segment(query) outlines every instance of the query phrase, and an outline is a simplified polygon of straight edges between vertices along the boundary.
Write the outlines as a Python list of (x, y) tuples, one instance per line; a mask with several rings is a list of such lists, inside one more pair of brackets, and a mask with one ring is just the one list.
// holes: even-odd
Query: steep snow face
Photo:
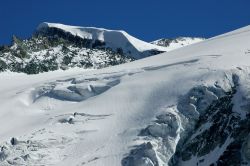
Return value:
[(186, 46), (200, 42), (205, 40), (204, 38), (192, 37), (194, 38), (190, 37), (177, 37), (179, 38), (171, 39), (166, 39), (164, 38), (150, 42), (152, 44), (154, 44), (160, 46), (167, 47), (168, 52), (169, 51), (180, 48)]
[(118, 165), (154, 166), (177, 165), (249, 165), (249, 117), (250, 89), (249, 84), (250, 76), (249, 55), (250, 27), (245, 28), (186, 47), (133, 62), (94, 71), (60, 71), (30, 75), (11, 73), (0, 73), (0, 92), (0, 138), (1, 142), (0, 159), (0, 165)]
[(86, 27), (72, 26), (60, 24), (52, 23), (43, 23), (38, 26), (37, 31), (43, 31), (50, 28), (54, 28), (62, 30), (69, 33), (74, 36), (77, 36), (83, 39), (88, 39), (94, 41), (92, 42), (99, 41), (105, 43), (105, 46), (111, 48), (115, 50), (120, 49), (122, 49), (123, 53), (124, 53), (133, 57), (134, 58), (138, 59), (153, 55), (152, 51), (153, 52), (165, 52), (166, 48), (148, 43), (138, 39), (130, 35), (126, 32), (121, 30), (109, 30), (101, 28), (90, 27)]

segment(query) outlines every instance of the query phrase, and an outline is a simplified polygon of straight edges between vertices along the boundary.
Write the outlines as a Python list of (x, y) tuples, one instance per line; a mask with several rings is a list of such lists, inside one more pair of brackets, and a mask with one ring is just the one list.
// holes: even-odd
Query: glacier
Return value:
[(130, 166), (201, 165), (250, 165), (249, 152), (249, 116), (250, 90), (249, 83), (250, 71), (249, 64), (250, 56), (249, 52), (250, 46), (250, 26), (243, 28), (178, 49), (132, 62), (96, 70), (73, 69), (64, 71), (56, 71), (31, 75), (20, 73), (4, 72), (0, 74), (0, 118), (0, 165), (117, 165)]

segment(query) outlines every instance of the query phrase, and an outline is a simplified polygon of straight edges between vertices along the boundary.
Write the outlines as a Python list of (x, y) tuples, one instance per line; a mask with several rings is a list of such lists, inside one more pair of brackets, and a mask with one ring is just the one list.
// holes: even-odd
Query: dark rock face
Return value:
[[(135, 147), (130, 152), (127, 157), (124, 158), (125, 163), (121, 163), (126, 166), (127, 164), (132, 166), (136, 164), (135, 163), (144, 161), (145, 157), (154, 163), (154, 165), (159, 165), (159, 159), (161, 160), (160, 163), (169, 163), (169, 165), (176, 165), (175, 159), (177, 158), (176, 151), (176, 146), (180, 149), (182, 149), (182, 146), (185, 141), (186, 137), (189, 138), (189, 134), (195, 127), (200, 115), (205, 113), (207, 108), (214, 102), (212, 101), (217, 101), (219, 97), (220, 97), (226, 94), (221, 87), (215, 87), (198, 86), (193, 88), (185, 95), (180, 98), (177, 105), (177, 110), (170, 108), (170, 110), (155, 117), (157, 119), (154, 121), (144, 129), (142, 129), (139, 135), (140, 136), (145, 138), (145, 141), (152, 141), (153, 145), (150, 155), (145, 155), (143, 152), (149, 151), (145, 148), (141, 148), (144, 144), (140, 146)], [(180, 142), (176, 145), (174, 140)], [(155, 162), (155, 156), (157, 156), (156, 158), (158, 162)], [(170, 158), (174, 155), (173, 159)], [(141, 165), (147, 165), (146, 163)], [(181, 139), (178, 137), (182, 137)]]
[(245, 143), (243, 145), (243, 151), (247, 160), (250, 160), (250, 134), (249, 134), (247, 139)]
[[(250, 157), (250, 114), (248, 113), (245, 119), (237, 110), (233, 110), (233, 97), (236, 95), (239, 79), (236, 75), (232, 75), (232, 79), (228, 83), (229, 87), (226, 91), (216, 83), (212, 86), (208, 87), (202, 85), (191, 88), (189, 92), (180, 98), (175, 109), (171, 107), (166, 112), (156, 116), (154, 121), (140, 132), (139, 135), (145, 142), (138, 146), (133, 147), (129, 154), (122, 160), (122, 165), (126, 166), (149, 165), (162, 165), (162, 163), (173, 166), (180, 165), (196, 165), (205, 166), (209, 165), (220, 166), (233, 166), (250, 165), (249, 155)], [(146, 148), (149, 143), (153, 148)], [(177, 141), (175, 145), (173, 140)]]
[[(246, 142), (250, 131), (250, 124), (249, 113), (247, 119), (241, 119), (240, 115), (232, 111), (233, 106), (232, 101), (233, 96), (236, 92), (235, 88), (232, 88), (232, 91), (226, 93), (226, 95), (213, 102), (207, 109), (205, 114), (199, 118), (195, 128), (196, 128), (193, 134), (191, 134), (184, 144), (183, 148), (177, 152), (175, 157), (179, 157), (183, 162), (188, 161), (195, 157), (197, 158), (197, 165), (205, 165), (202, 163), (209, 163), (212, 165), (216, 165), (221, 166), (225, 165), (230, 166), (238, 166), (246, 164), (249, 162), (244, 159), (243, 146), (244, 142)], [(215, 161), (206, 161), (206, 155), (210, 155), (216, 153), (216, 149), (221, 149), (222, 153), (217, 152), (218, 153), (214, 155), (219, 155)]]
[[(200, 129), (202, 125), (206, 124), (209, 122), (211, 123), (211, 127), (207, 130), (198, 135), (189, 142), (184, 151), (184, 153), (182, 153), (182, 159), (185, 160), (191, 159), (192, 155), (203, 156), (209, 153), (218, 146), (222, 146), (225, 142), (230, 133), (235, 122), (238, 119), (237, 116), (230, 116), (230, 118), (227, 118), (227, 113), (231, 112), (232, 108), (231, 100), (232, 96), (231, 94), (228, 94), (228, 96), (223, 97), (214, 103), (208, 108), (207, 113), (200, 118), (197, 124), (196, 129)], [(232, 125), (228, 126), (226, 125), (229, 124), (232, 123)], [(187, 153), (187, 152), (191, 152), (192, 153)], [(199, 130), (196, 131), (199, 132)], [(213, 114), (212, 116), (210, 115)]]
[(0, 60), (0, 72), (1, 72), (7, 69), (7, 64), (2, 60)]
[(13, 137), (12, 137), (10, 141), (11, 145), (17, 145), (18, 143), (18, 142), (17, 138)]

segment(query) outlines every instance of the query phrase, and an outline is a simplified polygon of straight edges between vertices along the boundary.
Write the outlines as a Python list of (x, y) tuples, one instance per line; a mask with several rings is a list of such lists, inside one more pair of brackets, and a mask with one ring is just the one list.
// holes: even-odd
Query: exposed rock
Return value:
[(17, 138), (13, 137), (12, 137), (10, 141), (11, 145), (17, 145), (19, 142)]
[(245, 157), (250, 161), (250, 134), (249, 134), (247, 139), (246, 140), (246, 141), (243, 146), (244, 150)]
[(51, 37), (38, 35), (36, 35), (29, 39), (23, 40), (14, 37), (12, 46), (4, 47), (0, 50), (0, 71), (9, 70), (15, 72), (23, 72), (29, 74), (36, 74), (38, 73), (52, 71), (60, 69), (65, 70), (73, 67), (88, 68), (96, 69), (120, 64), (128, 62), (135, 60), (134, 59), (125, 55), (120, 54), (108, 48), (99, 48), (96, 43), (94, 48), (87, 45), (88, 42), (81, 42), (75, 39), (70, 39), (64, 36), (55, 36)]

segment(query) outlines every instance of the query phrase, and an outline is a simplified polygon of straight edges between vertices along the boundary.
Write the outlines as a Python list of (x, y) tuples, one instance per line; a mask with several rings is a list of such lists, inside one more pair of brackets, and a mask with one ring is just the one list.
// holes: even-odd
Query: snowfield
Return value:
[[(127, 166), (134, 165), (138, 166), (169, 165), (208, 165), (219, 162), (219, 157), (223, 155), (230, 143), (236, 141), (243, 141), (241, 151), (240, 165), (250, 165), (250, 155), (249, 130), (248, 124), (250, 103), (250, 26), (166, 53), (125, 64), (97, 70), (90, 70), (74, 69), (66, 71), (59, 71), (30, 75), (11, 73), (0, 73), (0, 152), (0, 165), (76, 165), (101, 166), (120, 165)], [(203, 144), (199, 153), (193, 152), (191, 148), (194, 142), (199, 145), (200, 137), (210, 129), (215, 124), (213, 120), (219, 118), (218, 122), (226, 118), (228, 112), (220, 112), (220, 106), (224, 104), (229, 107), (231, 100), (234, 105), (229, 116), (237, 118), (231, 124), (247, 124), (245, 128), (246, 133), (240, 139), (232, 134), (226, 137), (208, 152), (202, 150)], [(205, 145), (207, 137), (204, 137), (203, 141)], [(175, 152), (180, 152), (181, 156), (177, 156)]]

